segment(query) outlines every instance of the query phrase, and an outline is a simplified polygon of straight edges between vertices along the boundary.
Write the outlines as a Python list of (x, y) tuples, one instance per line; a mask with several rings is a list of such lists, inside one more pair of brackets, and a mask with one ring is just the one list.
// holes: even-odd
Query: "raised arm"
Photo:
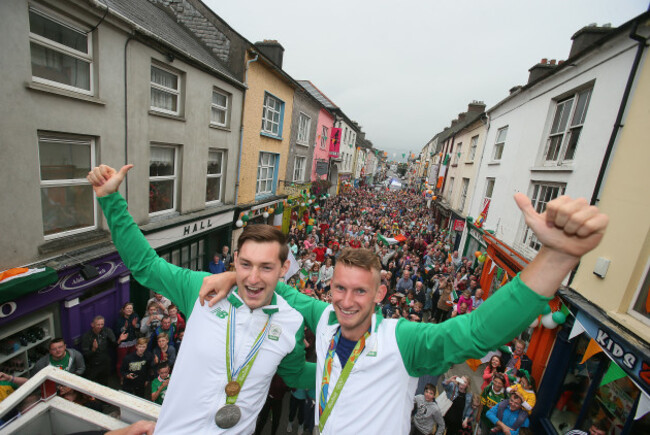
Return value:
[(91, 183), (106, 217), (111, 231), (114, 243), (123, 261), (140, 284), (162, 294), (170, 299), (178, 306), (181, 311), (190, 315), (197, 297), (203, 278), (209, 274), (202, 272), (197, 272), (175, 266), (160, 258), (148, 243), (128, 212), (126, 202), (117, 191), (124, 178), (133, 165), (127, 165), (121, 168), (119, 172), (108, 166), (102, 165), (94, 168), (88, 175), (86, 179)]

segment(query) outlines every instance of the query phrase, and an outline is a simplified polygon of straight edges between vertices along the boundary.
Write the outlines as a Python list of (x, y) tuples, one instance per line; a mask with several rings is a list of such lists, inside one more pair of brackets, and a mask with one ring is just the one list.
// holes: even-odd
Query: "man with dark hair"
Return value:
[[(331, 285), (332, 304), (314, 300), (283, 284), (278, 285), (277, 292), (303, 314), (307, 326), (316, 333), (317, 373), (316, 384), (319, 404), (316, 416), (321, 434), (356, 433), (376, 433), (406, 434), (409, 430), (409, 407), (404, 402), (412, 400), (419, 376), (443, 374), (452, 364), (483, 356), (526, 329), (553, 296), (565, 277), (578, 263), (581, 256), (595, 248), (602, 238), (609, 219), (582, 199), (575, 200), (564, 196), (549, 202), (544, 213), (539, 214), (524, 194), (514, 196), (527, 224), (542, 244), (537, 255), (521, 273), (484, 302), (480, 309), (439, 324), (420, 323), (384, 318), (375, 312), (375, 306), (383, 300), (385, 289), (379, 289), (381, 262), (373, 252), (365, 249), (346, 250), (338, 257)], [(233, 278), (231, 274), (220, 274), (207, 279), (200, 293), (201, 300), (216, 288), (222, 298)], [(377, 412), (383, 409), (399, 410), (400, 414)]]
[[(519, 395), (512, 393), (509, 398), (492, 407), (486, 414), (487, 418), (494, 424), (494, 429), (490, 432), (495, 434), (506, 433), (512, 435), (517, 435), (520, 427), (529, 427), (529, 420), (525, 412), (522, 408), (522, 403), (523, 399)], [(517, 421), (521, 415), (525, 415), (525, 420), (521, 424)]]
[(34, 372), (37, 372), (49, 365), (54, 366), (66, 371), (82, 376), (86, 369), (84, 359), (81, 353), (74, 349), (67, 349), (66, 345), (63, 338), (58, 337), (53, 339), (52, 339), (49, 345), (49, 354), (42, 357), (37, 361), (34, 367)]
[[(111, 357), (111, 352), (118, 343), (113, 332), (110, 328), (104, 328), (105, 320), (103, 316), (99, 315), (92, 320), (91, 329), (82, 336), (81, 343), (82, 353), (84, 357), (86, 365), (85, 377), (91, 380), (100, 383), (104, 385), (108, 385), (108, 378), (111, 373), (112, 362)], [(125, 339), (127, 334), (123, 333), (119, 338)]]
[(610, 427), (609, 423), (606, 420), (602, 419), (596, 421), (592, 423), (587, 432), (577, 429), (570, 430), (564, 435), (607, 435)]
[(245, 228), (238, 241), (238, 249), (234, 256), (236, 287), (230, 291), (228, 297), (212, 308), (200, 306), (197, 300), (202, 281), (210, 274), (177, 267), (166, 262), (151, 248), (128, 212), (126, 203), (117, 191), (132, 164), (125, 166), (118, 172), (104, 165), (93, 169), (86, 178), (92, 185), (107, 219), (115, 245), (125, 264), (139, 283), (167, 297), (188, 317), (182, 349), (174, 365), (174, 372), (158, 420), (157, 433), (253, 433), (257, 415), (263, 406), (272, 376), (276, 371), (289, 386), (296, 388), (314, 388), (315, 368), (305, 362), (303, 317), (275, 292), (279, 278), (284, 276), (289, 266), (286, 238), (282, 232), (268, 225), (252, 225)]

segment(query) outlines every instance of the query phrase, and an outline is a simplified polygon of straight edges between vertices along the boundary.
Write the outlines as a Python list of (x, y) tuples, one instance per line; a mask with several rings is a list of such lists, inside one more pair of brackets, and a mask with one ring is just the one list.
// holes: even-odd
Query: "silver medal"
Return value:
[(223, 429), (227, 429), (232, 427), (236, 425), (239, 421), (241, 417), (241, 410), (237, 405), (233, 404), (227, 404), (218, 410), (215, 416), (215, 421), (216, 425)]

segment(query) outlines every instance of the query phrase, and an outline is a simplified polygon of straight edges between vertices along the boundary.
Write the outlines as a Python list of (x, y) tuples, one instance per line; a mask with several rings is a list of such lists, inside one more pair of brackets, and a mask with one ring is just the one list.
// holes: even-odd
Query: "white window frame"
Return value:
[(642, 276), (636, 291), (632, 299), (628, 310), (628, 314), (634, 318), (648, 326), (650, 326), (650, 318), (640, 313), (634, 309), (635, 305), (639, 302), (639, 298), (643, 295), (644, 289), (648, 289), (648, 284), (650, 280), (650, 258), (648, 258), (645, 267), (645, 271)]
[(307, 158), (304, 156), (296, 156), (294, 161), (293, 180), (294, 182), (298, 181), (304, 183), (306, 162)]
[[(151, 62), (150, 69), (150, 110), (175, 116), (180, 116), (182, 104), (182, 76), (179, 72), (156, 63)], [(176, 111), (170, 110), (156, 106), (154, 106), (152, 97), (151, 96), (151, 91), (154, 90), (169, 94), (176, 98)], [(176, 76), (177, 89), (167, 87), (151, 81), (151, 75), (153, 67), (157, 69)]]
[(453, 190), (455, 179), (455, 177), (449, 177), (449, 181), (447, 195), (449, 202), (451, 202), (452, 194), (453, 194)]
[[(262, 125), (261, 131), (265, 134), (280, 138), (282, 135), (284, 101), (265, 91), (263, 106)], [(278, 115), (277, 123), (273, 118), (274, 113)], [(274, 104), (269, 104), (276, 101), (279, 105), (277, 109)], [(271, 129), (267, 129), (267, 123), (271, 124)], [(273, 126), (277, 126), (277, 131), (273, 131)]]
[(206, 170), (206, 195), (207, 197), (207, 182), (211, 179), (219, 178), (220, 182), (219, 183), (220, 188), (219, 191), (219, 198), (216, 200), (208, 201), (206, 197), (206, 205), (207, 204), (217, 204), (222, 203), (223, 193), (224, 175), (224, 170), (226, 155), (226, 151), (220, 149), (210, 148), (208, 151), (208, 167), (210, 160), (209, 153), (217, 153), (221, 154), (221, 172), (218, 174), (213, 174), (207, 173), (207, 167)]
[(326, 150), (328, 146), (329, 140), (329, 128), (323, 124), (321, 134), (320, 147), (322, 150)]
[(298, 119), (298, 131), (297, 136), (296, 143), (302, 145), (309, 146), (309, 137), (311, 122), (311, 117), (300, 111)]
[(470, 149), (466, 163), (473, 162), (475, 158), (477, 149), (479, 135), (478, 135), (471, 137), (470, 144)]
[[(571, 162), (575, 159), (575, 154), (588, 109), (593, 89), (590, 87), (578, 90), (564, 98), (556, 100), (548, 136), (542, 157), (544, 166), (552, 166), (566, 164)], [(573, 136), (577, 134), (572, 157), (567, 158), (567, 153), (569, 149), (569, 144), (573, 142)], [(578, 110), (578, 103), (583, 95), (585, 96), (584, 107), (576, 120)], [(557, 116), (561, 117), (557, 121), (557, 126), (555, 125)], [(561, 126), (563, 119), (565, 126)], [(565, 119), (563, 115), (568, 112)]]
[[(279, 155), (274, 153), (264, 152), (259, 152), (258, 169), (256, 181), (256, 196), (261, 195), (274, 195), (276, 188), (276, 177)], [(260, 190), (261, 183), (265, 183), (270, 180), (271, 182), (271, 190)], [(271, 176), (262, 178), (261, 175), (263, 169), (271, 169)], [(263, 162), (265, 155), (273, 159), (267, 163)]]
[[(163, 176), (149, 176), (149, 187), (152, 182), (173, 180), (173, 187), (172, 206), (171, 208), (154, 212), (149, 212), (150, 217), (172, 213), (177, 210), (178, 198), (178, 190), (179, 160), (179, 150), (177, 146), (155, 143), (150, 144), (150, 151), (154, 148), (161, 148), (172, 149), (174, 152), (174, 170), (173, 175)], [(149, 165), (151, 165), (151, 157), (149, 160)], [(146, 208), (149, 208), (148, 203)]]
[(466, 201), (468, 192), (470, 179), (468, 178), (462, 178), (462, 180), (460, 202), (458, 209), (462, 212), (465, 206)]
[[(37, 150), (40, 148), (39, 141), (44, 140), (51, 142), (71, 143), (75, 145), (86, 146), (90, 146), (90, 168), (95, 167), (96, 151), (95, 141), (93, 138), (80, 136), (79, 137), (51, 135), (45, 134), (38, 134)], [(90, 185), (86, 178), (47, 180), (42, 180), (40, 172), (40, 155), (39, 158), (39, 167), (40, 191), (44, 188), (67, 187)], [(98, 220), (96, 202), (96, 196), (93, 191), (93, 201), (92, 205), (93, 213), (93, 225), (86, 227), (78, 228), (47, 235), (44, 234), (44, 240), (50, 240), (90, 231), (96, 229)], [(45, 229), (43, 226), (43, 234)]]
[[(499, 161), (502, 159), (503, 153), (507, 139), (507, 135), (509, 126), (505, 126), (498, 129), (496, 134), (494, 148), (493, 157), (493, 161)], [(503, 132), (504, 136), (505, 137), (501, 138), (501, 134)]]
[[(87, 53), (82, 52), (60, 43), (54, 41), (42, 36), (29, 32), (29, 38), (30, 42), (51, 50), (74, 58), (80, 60), (89, 64), (89, 88), (88, 90), (63, 83), (36, 76), (32, 74), (32, 81), (45, 84), (55, 87), (87, 95), (94, 95), (94, 73), (93, 50), (93, 35), (86, 30), (80, 29), (78, 25), (73, 25), (54, 14), (33, 7), (29, 7), (29, 11), (42, 17), (50, 21), (54, 22), (71, 30), (85, 35), (87, 39)], [(31, 46), (30, 48), (30, 58), (31, 56)]]
[(452, 165), (457, 165), (461, 162), (462, 154), (462, 142), (459, 142), (457, 145), (456, 151), (453, 155)]
[[(566, 183), (544, 182), (532, 182), (530, 190), (530, 197), (533, 208), (540, 214), (544, 212), (548, 203), (552, 200), (564, 194), (566, 190)], [(531, 229), (524, 223), (523, 237), (520, 240), (525, 249), (530, 252), (538, 252), (541, 247), (541, 244), (536, 237)], [(555, 195), (553, 195), (555, 188), (557, 191)], [(540, 200), (542, 195), (545, 196)]]
[[(230, 119), (229, 113), (229, 109), (231, 98), (230, 94), (217, 88), (213, 88), (212, 97), (210, 103), (210, 125), (222, 127), (228, 127)], [(214, 121), (213, 116), (213, 112), (215, 110), (224, 112), (224, 121), (225, 122), (221, 123)], [(218, 94), (226, 98), (226, 105), (222, 106), (214, 102), (214, 94)]]
[[(493, 195), (495, 184), (496, 178), (492, 178), (488, 177), (486, 180), (485, 189), (484, 200), (487, 199), (491, 200)], [(490, 190), (489, 195), (488, 194), (488, 190), (489, 192)], [(491, 190), (490, 187), (490, 183), (491, 185)]]

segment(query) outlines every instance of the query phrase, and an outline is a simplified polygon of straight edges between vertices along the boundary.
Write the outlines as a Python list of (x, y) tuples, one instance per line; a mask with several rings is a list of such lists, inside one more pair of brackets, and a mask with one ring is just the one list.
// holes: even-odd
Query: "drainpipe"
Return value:
[[(127, 48), (128, 44), (134, 39), (134, 33), (132, 33), (127, 39), (124, 46), (124, 66), (123, 64), (124, 72), (124, 112), (125, 116), (124, 121), (124, 163), (125, 165), (129, 164), (128, 151), (128, 89)], [(125, 197), (128, 203), (129, 198), (128, 193), (129, 176), (124, 179), (125, 193)]]
[(618, 114), (606, 150), (598, 175), (591, 199), (590, 204), (595, 205), (599, 200), (604, 179), (609, 168), (610, 161), (614, 146), (620, 130), (623, 126), (622, 121), (637, 71), (646, 45), (647, 39), (636, 33), (639, 24), (639, 20), (637, 20), (631, 30), (629, 36), (632, 39), (638, 42), (637, 50), (630, 72), (619, 108)]
[(245, 87), (242, 96), (242, 105), (240, 125), (240, 137), (239, 150), (237, 172), (235, 190), (235, 205), (238, 204), (238, 194), (240, 183), (240, 177), (243, 143), (244, 120), (245, 95), (248, 88), (248, 71), (251, 63), (258, 61), (259, 55), (255, 53), (255, 58), (247, 61), (245, 70), (244, 83)]

